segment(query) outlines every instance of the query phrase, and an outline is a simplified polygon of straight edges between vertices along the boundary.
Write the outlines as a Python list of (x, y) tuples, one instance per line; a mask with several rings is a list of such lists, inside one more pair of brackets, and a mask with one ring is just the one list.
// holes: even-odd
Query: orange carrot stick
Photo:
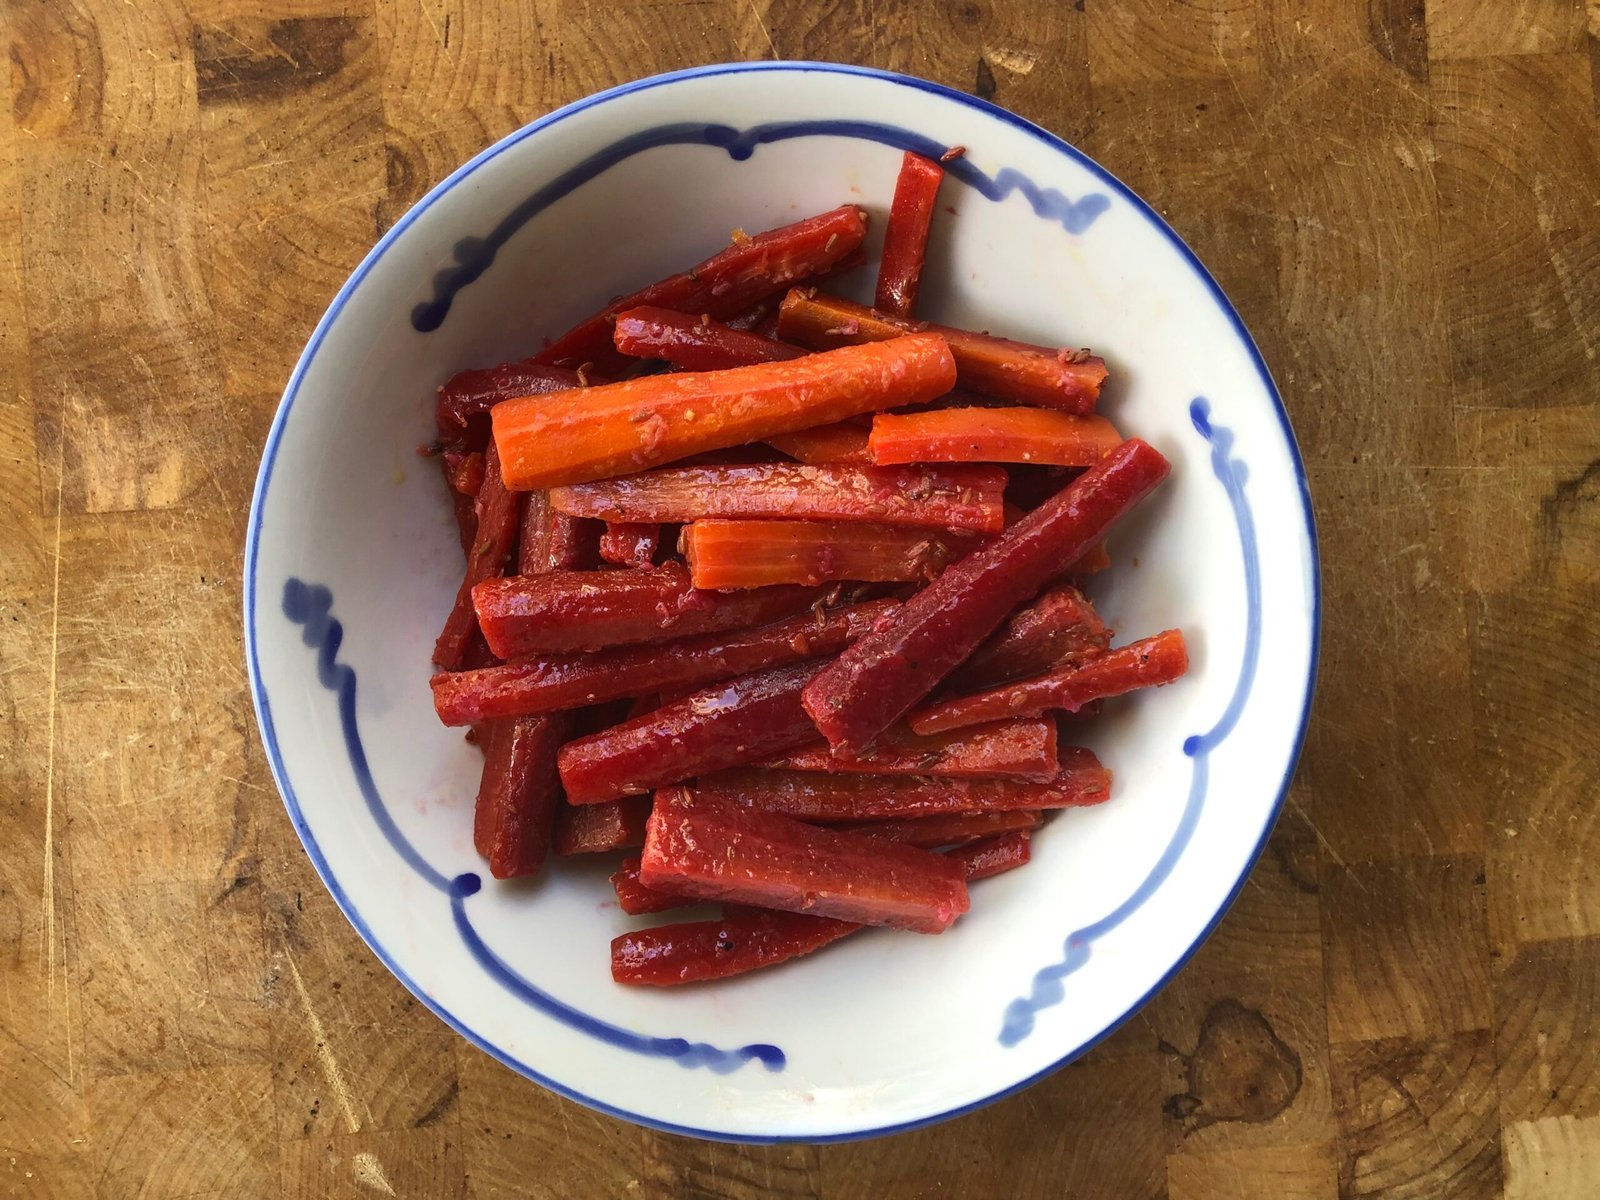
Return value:
[(872, 460), (868, 447), (869, 430), (847, 421), (781, 435), (769, 436), (766, 440), (767, 444), (786, 455), (808, 465), (847, 464), (870, 464)]
[(908, 414), (881, 413), (874, 416), (868, 451), (877, 465), (923, 462), (1010, 462), (1082, 467), (1091, 466), (1120, 444), (1123, 438), (1104, 416), (1076, 414), (1040, 408), (1019, 407), (1013, 408), (956, 408)]
[(961, 385), (977, 392), (1022, 404), (1036, 405), (1087, 414), (1094, 411), (1100, 388), (1108, 373), (1103, 360), (1078, 352), (1048, 348), (981, 333), (910, 320), (800, 287), (790, 291), (779, 308), (779, 334), (784, 340), (819, 349), (878, 341), (924, 330), (945, 337), (956, 360)]
[(695, 587), (703, 589), (741, 589), (761, 587), (773, 582), (801, 582), (813, 585), (836, 580), (883, 582), (925, 580), (936, 576), (950, 560), (961, 556), (976, 543), (973, 537), (914, 528), (840, 521), (722, 520), (701, 520), (685, 527), (680, 540)]
[(929, 400), (949, 390), (955, 380), (955, 363), (942, 337), (922, 333), (870, 345), (852, 346), (796, 359), (713, 372), (647, 376), (615, 384), (501, 402), (490, 413), (506, 486), (520, 490), (579, 483), (635, 472), (708, 450), (720, 449), (892, 407)]

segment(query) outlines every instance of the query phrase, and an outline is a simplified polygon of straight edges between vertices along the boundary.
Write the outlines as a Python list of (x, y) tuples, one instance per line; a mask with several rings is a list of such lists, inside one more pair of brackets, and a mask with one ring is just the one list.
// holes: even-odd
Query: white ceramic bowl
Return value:
[[(473, 1043), (547, 1088), (658, 1129), (733, 1140), (847, 1140), (954, 1116), (1020, 1088), (1092, 1046), (1149, 998), (1208, 934), (1241, 884), (1275, 819), (1302, 739), (1312, 687), (1319, 620), (1317, 559), (1305, 479), (1284, 410), (1261, 359), (1230, 304), (1184, 244), (1124, 185), (1061, 140), (988, 103), (915, 79), (818, 63), (714, 66), (628, 84), (552, 113), (489, 148), (434, 189), (378, 243), (331, 303), (291, 377), (265, 450), (253, 506), (245, 573), (246, 652), (264, 745), (291, 817), (324, 883), (374, 952), (412, 992)], [(487, 885), (469, 833), (479, 754), (435, 720), (427, 684), (431, 646), (460, 576), (460, 552), (438, 471), (415, 452), (430, 436), (434, 388), (459, 368), (518, 357), (612, 297), (708, 255), (738, 226), (755, 232), (851, 200), (871, 210), (879, 237), (902, 149), (934, 153), (965, 145), (944, 190), (924, 285), (924, 315), (1050, 344), (1094, 346), (1114, 367), (1104, 411), (1170, 456), (1173, 478), (1113, 536), (1114, 566), (1096, 596), (1124, 639), (1179, 625), (1191, 641), (1193, 668), (1181, 683), (1114, 705), (1085, 737), (1117, 775), (1110, 804), (1061, 814), (1038, 835), (1031, 867), (975, 886), (972, 912), (941, 937), (869, 931), (807, 959), (718, 985), (662, 990), (620, 988), (608, 976), (608, 941), (636, 922), (614, 907), (605, 863), (565, 860), (534, 883)]]

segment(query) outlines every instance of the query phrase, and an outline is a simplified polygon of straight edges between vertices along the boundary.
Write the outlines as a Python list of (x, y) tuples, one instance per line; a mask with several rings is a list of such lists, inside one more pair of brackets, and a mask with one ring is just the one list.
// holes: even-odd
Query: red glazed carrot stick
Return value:
[(619, 565), (645, 568), (651, 565), (659, 545), (660, 525), (656, 523), (620, 521), (607, 521), (600, 540), (599, 553), (602, 560)]
[(597, 535), (595, 523), (557, 513), (549, 506), (547, 493), (542, 490), (524, 493), (522, 520), (518, 557), (518, 575), (533, 575), (553, 571), (566, 571), (590, 568), (597, 565)]
[[(950, 851), (962, 863), (969, 881), (1008, 870), (1028, 862), (1028, 833), (1041, 823), (1040, 813), (1021, 811), (1010, 813), (963, 814), (898, 821), (885, 821), (840, 828), (872, 837), (927, 849), (945, 846), (959, 846), (962, 852)], [(641, 855), (627, 857), (610, 879), (622, 911), (631, 915), (656, 913), (696, 903), (694, 898), (645, 886), (640, 878)]]
[(875, 302), (880, 310), (902, 316), (909, 316), (914, 306), (926, 251), (927, 238), (937, 194), (944, 172), (935, 162), (907, 151), (902, 161), (886, 228)]
[(1006, 716), (1036, 715), (1056, 709), (1073, 711), (1092, 701), (1146, 687), (1161, 686), (1179, 679), (1187, 671), (1188, 657), (1182, 633), (1169, 629), (1157, 635), (1109, 651), (1083, 662), (1072, 661), (1047, 674), (1000, 685), (994, 689), (937, 703), (911, 717), (910, 724), (919, 734), (947, 731)]
[(639, 307), (618, 314), (612, 335), (617, 350), (631, 357), (663, 360), (684, 371), (707, 371), (792, 359), (804, 355), (807, 351), (752, 333), (738, 330), (699, 315), (652, 307)]
[(803, 662), (720, 683), (561, 748), (559, 768), (569, 803), (593, 803), (663, 787), (700, 774), (759, 760), (802, 744), (815, 736), (799, 700), (800, 691), (820, 666)]
[(940, 814), (1052, 809), (1097, 804), (1109, 798), (1111, 776), (1090, 751), (1077, 746), (1060, 748), (1061, 767), (1054, 779), (1043, 783), (1014, 779), (956, 779), (921, 776), (877, 776), (784, 771), (748, 768), (701, 775), (697, 783), (696, 794), (810, 821), (844, 822), (929, 816)]
[(1002, 776), (1048, 782), (1059, 770), (1056, 726), (1054, 720), (1002, 721), (960, 732), (966, 737), (926, 738), (892, 730), (861, 755), (835, 755), (824, 741), (763, 762), (763, 767), (785, 770), (954, 777)]
[(1047, 590), (1035, 600), (1014, 612), (1002, 627), (945, 680), (954, 691), (971, 692), (1046, 670), (1070, 654), (1079, 658), (1095, 655), (1109, 647), (1111, 632), (1082, 593), (1070, 584), (1059, 584)]
[(946, 853), (961, 864), (968, 881), (985, 879), (1025, 865), (1031, 860), (1031, 830), (1017, 830), (984, 838), (950, 850)]
[(866, 233), (864, 214), (852, 204), (741, 240), (694, 267), (613, 302), (573, 328), (536, 356), (537, 362), (575, 366), (588, 362), (603, 370), (621, 358), (612, 344), (612, 320), (618, 313), (645, 305), (722, 318), (732, 317), (801, 280), (828, 270), (858, 249)]
[(688, 522), (708, 519), (810, 518), (998, 533), (1004, 528), (1003, 494), (1007, 478), (1003, 468), (979, 466), (936, 467), (910, 466), (883, 468), (772, 463), (751, 465), (668, 468), (611, 480), (550, 489), (551, 503), (559, 512), (617, 522)]
[(842, 345), (876, 342), (923, 330), (943, 336), (951, 346), (961, 387), (1021, 404), (1031, 404), (1085, 414), (1093, 412), (1107, 371), (1102, 359), (895, 316), (848, 301), (803, 289), (792, 290), (780, 305), (779, 331), (784, 340), (823, 350)]
[(555, 854), (563, 857), (643, 846), (646, 821), (650, 813), (651, 801), (648, 795), (634, 795), (599, 804), (575, 806), (564, 802), (557, 808), (554, 841)]
[(612, 940), (612, 978), (617, 983), (638, 986), (669, 986), (727, 978), (783, 962), (812, 952), (862, 928), (859, 924), (820, 916), (755, 909), (738, 909), (715, 920), (675, 923), (625, 933)]
[(451, 499), (460, 542), (464, 556), (470, 555), (477, 528), (475, 501), (482, 484), (484, 459), (481, 451), (446, 450), (439, 456), (442, 470)]
[(924, 697), (981, 643), (1017, 605), (1036, 593), (1045, 581), (1103, 537), (1110, 526), (1167, 475), (1170, 464), (1148, 444), (1134, 438), (1123, 445), (996, 539), (949, 566), (934, 582), (910, 598), (888, 624), (850, 647), (806, 689), (805, 707), (829, 743), (858, 751)]
[(609, 385), (502, 402), (490, 414), (507, 486), (521, 490), (584, 482), (640, 471), (703, 451), (729, 447), (882, 409), (929, 399), (948, 390), (954, 380), (954, 362), (940, 337), (923, 333), (865, 346), (850, 346), (789, 361), (701, 373), (656, 374)]
[(949, 408), (933, 411), (899, 414), (881, 413), (874, 416), (868, 451), (878, 465), (918, 462), (1001, 462), (1091, 466), (1123, 441), (1110, 422), (1100, 415), (1083, 415), (1041, 408), (1017, 407), (1009, 408)]
[(619, 868), (610, 877), (621, 911), (631, 915), (640, 915), (664, 911), (694, 903), (694, 899), (668, 891), (657, 890), (644, 885), (640, 878), (641, 855), (634, 855), (625, 859)]
[(501, 880), (535, 873), (547, 856), (560, 792), (556, 771), (556, 753), (565, 735), (565, 719), (558, 717), (516, 718), (492, 723), (488, 731), (483, 772), (475, 808), (474, 845), (488, 861), (491, 876)]
[(477, 521), (474, 498), (452, 490), (452, 502), (453, 512), (464, 557), (470, 558), (473, 543), (476, 537)]
[(767, 436), (766, 443), (786, 455), (808, 465), (839, 464), (870, 464), (872, 460), (868, 448), (869, 430), (847, 421), (784, 434)]
[(445, 450), (441, 455), (446, 479), (453, 491), (475, 498), (481, 488), (485, 470), (485, 455), (480, 451)]
[(994, 812), (945, 814), (913, 818), (854, 823), (840, 827), (864, 834), (927, 848), (959, 844), (1004, 833), (1033, 830), (1043, 822), (1041, 813), (1032, 809)]
[(839, 651), (895, 609), (895, 601), (882, 600), (830, 609), (822, 607), (771, 624), (728, 632), (715, 632), (671, 641), (607, 649), (589, 653), (529, 659), (478, 670), (435, 674), (432, 681), (435, 708), (443, 724), (459, 726), (509, 716), (532, 715), (608, 702), (615, 699), (689, 688)]
[(476, 530), (473, 543), (468, 553), (464, 575), (453, 606), (435, 646), (433, 662), (445, 671), (460, 668), (468, 645), (479, 626), (472, 602), (473, 588), (481, 582), (499, 577), (508, 564), (517, 537), (519, 502), (503, 485), (498, 457), (491, 446), (486, 458), (484, 479), (476, 499)]
[(974, 536), (905, 527), (834, 521), (704, 520), (686, 526), (679, 540), (696, 586), (708, 589), (752, 589), (787, 583), (816, 585), (832, 580), (875, 582), (913, 581), (932, 578), (973, 545)]
[(822, 596), (816, 589), (783, 588), (724, 595), (694, 589), (685, 566), (673, 561), (654, 568), (599, 571), (554, 571), (541, 575), (489, 580), (474, 589), (470, 598), (492, 649), (507, 661), (542, 654), (597, 650), (609, 646), (652, 641), (763, 624), (806, 610)]
[(657, 793), (641, 859), (640, 880), (646, 887), (695, 897), (741, 903), (929, 933), (941, 932), (969, 907), (964, 873), (959, 863), (918, 848), (812, 826), (769, 812), (760, 812), (724, 802), (708, 802), (681, 788)]
[[(615, 982), (634, 985), (667, 986), (725, 978), (776, 964), (814, 951), (864, 927), (860, 924), (807, 914), (741, 908), (728, 910), (719, 920), (672, 924), (623, 934), (612, 941), (612, 971)], [(955, 852), (969, 882), (1023, 866), (1030, 857), (1026, 832), (987, 839)]]
[(452, 442), (467, 434), (472, 417), (487, 414), (494, 405), (513, 397), (541, 394), (584, 386), (577, 373), (560, 367), (544, 366), (529, 360), (501, 364), (494, 367), (461, 371), (439, 388), (436, 406), (436, 427), (441, 441)]

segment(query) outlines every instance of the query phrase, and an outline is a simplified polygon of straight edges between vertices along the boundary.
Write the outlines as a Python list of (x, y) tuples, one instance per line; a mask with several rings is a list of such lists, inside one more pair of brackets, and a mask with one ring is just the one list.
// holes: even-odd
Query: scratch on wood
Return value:
[(388, 1180), (382, 1167), (375, 1155), (370, 1152), (358, 1152), (353, 1159), (354, 1176), (358, 1183), (391, 1196), (398, 1194)]
[(1286, 802), (1306, 823), (1325, 851), (1335, 864), (1348, 874), (1352, 882), (1364, 892), (1371, 892), (1350, 869), (1348, 865), (1337, 852), (1311, 819), (1302, 806), (1291, 797)]
[(782, 59), (772, 38), (769, 30), (754, 0), (747, 0), (750, 10), (762, 32), (774, 59)]
[(298, 995), (306, 1013), (315, 1042), (316, 1057), (343, 1113), (350, 1132), (360, 1132), (361, 1125), (356, 1113), (353, 1096), (326, 1036), (322, 1021), (313, 1007), (293, 955), (284, 951)]
[(56, 966), (54, 850), (54, 761), (57, 696), (61, 561), (61, 549), (63, 525), (64, 465), (65, 434), (58, 441), (56, 481), (57, 485), (51, 615), (52, 619), (49, 676), (47, 695), (47, 746), (43, 865), (42, 927), (45, 940), (44, 955), (47, 977), (47, 999), (54, 999)]

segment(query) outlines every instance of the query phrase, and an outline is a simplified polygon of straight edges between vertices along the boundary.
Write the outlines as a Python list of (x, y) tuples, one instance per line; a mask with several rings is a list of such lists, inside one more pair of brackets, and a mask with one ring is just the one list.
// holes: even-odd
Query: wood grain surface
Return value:
[[(0, 1195), (23, 1197), (820, 1197), (831, 1200), (994, 1195), (1239, 1200), (1311, 1197), (1592, 1197), (1600, 1193), (1600, 1), (1555, 0), (151, 0), (5, 0), (10, 102), (0, 106)], [(317, 881), (281, 808), (256, 740), (239, 645), (241, 543), (258, 452), (288, 370), (322, 308), (367, 248), (428, 186), (490, 141), (563, 102), (636, 76), (716, 59), (824, 57), (910, 71), (993, 99), (1078, 143), (1164, 212), (1232, 295), (1278, 377), (1306, 457), (1323, 541), (1327, 615), (1316, 717), (1284, 818), (1230, 917), (1172, 985), (1105, 1045), (1025, 1093), (954, 1123), (881, 1141), (833, 1147), (735, 1148), (644, 1132), (544, 1093), (469, 1047), (409, 996), (365, 950)]]

